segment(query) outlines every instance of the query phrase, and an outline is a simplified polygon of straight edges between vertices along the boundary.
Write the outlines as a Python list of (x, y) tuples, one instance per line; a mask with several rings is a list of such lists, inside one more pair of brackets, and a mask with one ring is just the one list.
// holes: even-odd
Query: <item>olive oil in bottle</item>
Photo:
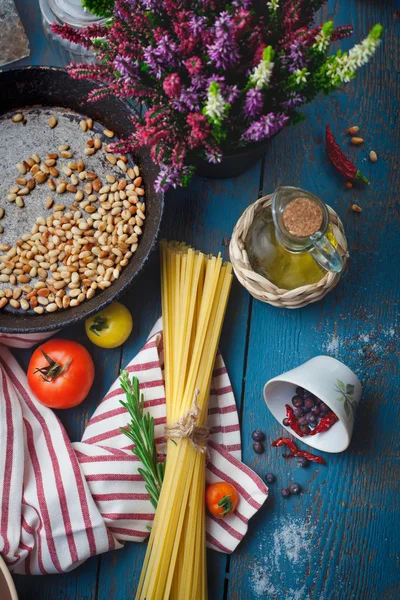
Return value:
[(308, 252), (298, 253), (289, 252), (277, 240), (275, 224), (273, 220), (271, 207), (265, 207), (253, 222), (246, 238), (246, 249), (251, 264), (254, 270), (282, 289), (291, 290), (309, 284), (317, 283), (326, 273), (325, 269), (320, 266)]

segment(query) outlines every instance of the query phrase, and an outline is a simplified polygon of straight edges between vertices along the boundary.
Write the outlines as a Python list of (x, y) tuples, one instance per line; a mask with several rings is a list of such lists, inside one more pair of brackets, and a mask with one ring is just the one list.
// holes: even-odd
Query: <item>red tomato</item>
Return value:
[(40, 346), (34, 351), (29, 364), (27, 376), (29, 385), (33, 393), (41, 403), (52, 408), (69, 408), (77, 405), (85, 399), (92, 385), (94, 378), (94, 366), (91, 356), (84, 346), (74, 341), (58, 339), (53, 339)]
[(206, 492), (206, 504), (210, 513), (217, 518), (221, 519), (232, 514), (235, 510), (239, 500), (238, 492), (234, 486), (225, 482), (216, 482), (207, 487)]

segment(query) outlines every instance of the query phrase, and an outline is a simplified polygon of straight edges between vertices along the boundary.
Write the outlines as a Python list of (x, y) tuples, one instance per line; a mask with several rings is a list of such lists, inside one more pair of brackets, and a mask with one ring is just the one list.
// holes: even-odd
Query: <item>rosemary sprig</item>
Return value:
[(126, 395), (126, 401), (120, 401), (121, 405), (127, 410), (131, 418), (131, 422), (121, 430), (134, 444), (132, 451), (140, 460), (144, 468), (137, 469), (145, 481), (145, 487), (150, 496), (150, 501), (156, 510), (159, 498), (165, 470), (165, 462), (158, 462), (156, 446), (154, 440), (154, 418), (148, 413), (144, 413), (144, 398), (139, 389), (139, 381), (137, 377), (133, 376), (131, 381), (127, 370), (121, 371), (120, 380), (121, 386)]

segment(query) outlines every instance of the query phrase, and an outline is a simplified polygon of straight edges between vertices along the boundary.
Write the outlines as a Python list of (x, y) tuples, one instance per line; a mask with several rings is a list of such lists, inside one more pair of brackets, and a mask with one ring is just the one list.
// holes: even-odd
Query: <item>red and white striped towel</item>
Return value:
[[(25, 374), (5, 346), (28, 347), (42, 341), (45, 336), (29, 335), (18, 336), (0, 335), (0, 552), (15, 573), (40, 574), (63, 572), (71, 570), (93, 555), (122, 547), (124, 541), (143, 541), (148, 535), (147, 527), (154, 519), (154, 512), (137, 467), (141, 466), (119, 428), (127, 424), (127, 414), (118, 401), (125, 398), (117, 380), (98, 407), (88, 424), (81, 442), (71, 443), (62, 425), (53, 411), (37, 402), (29, 390)], [(209, 445), (210, 454), (207, 469), (207, 483), (223, 480), (233, 483), (239, 491), (240, 501), (235, 514), (223, 521), (207, 517), (207, 546), (231, 554), (246, 533), (249, 520), (267, 499), (268, 489), (257, 475), (240, 461), (241, 449), (238, 416), (230, 382), (222, 357), (218, 355), (215, 366), (209, 408), (209, 425), (212, 429)], [(147, 408), (155, 418), (155, 434), (161, 453), (164, 449), (165, 397), (163, 378), (162, 323), (159, 319), (141, 352), (127, 365), (129, 372), (139, 377)]]

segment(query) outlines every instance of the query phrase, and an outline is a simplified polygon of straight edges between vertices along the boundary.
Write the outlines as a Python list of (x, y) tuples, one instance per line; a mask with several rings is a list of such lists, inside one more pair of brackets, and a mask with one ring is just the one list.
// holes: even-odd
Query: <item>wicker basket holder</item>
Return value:
[(249, 292), (252, 296), (259, 300), (277, 307), (282, 307), (291, 309), (300, 308), (321, 299), (336, 286), (347, 264), (348, 252), (348, 246), (342, 222), (334, 210), (328, 206), (333, 232), (338, 244), (337, 249), (344, 261), (344, 267), (341, 273), (328, 272), (316, 283), (310, 284), (290, 290), (281, 289), (261, 275), (254, 271), (249, 261), (245, 246), (245, 242), (250, 226), (260, 211), (271, 205), (272, 196), (268, 195), (256, 201), (246, 209), (234, 228), (229, 248), (230, 256), (234, 271), (239, 281)]

